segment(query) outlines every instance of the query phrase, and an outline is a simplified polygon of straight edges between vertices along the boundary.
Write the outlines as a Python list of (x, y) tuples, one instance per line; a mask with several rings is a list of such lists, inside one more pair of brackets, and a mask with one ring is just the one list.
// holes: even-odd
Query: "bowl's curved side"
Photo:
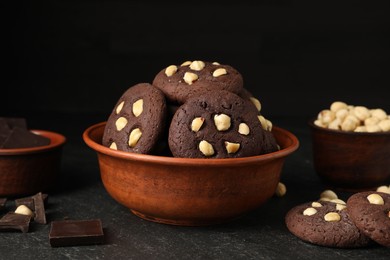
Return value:
[(49, 145), (29, 148), (9, 149), (1, 149), (0, 154), (0, 196), (13, 196), (30, 195), (39, 192), (46, 192), (52, 189), (61, 171), (62, 148), (65, 143), (66, 139), (63, 135), (53, 132), (42, 130), (32, 130), (37, 134), (44, 136), (50, 139), (51, 141)]
[(338, 189), (351, 190), (362, 190), (374, 188), (387, 183), (390, 181), (390, 133), (362, 133), (346, 132), (322, 128), (314, 125), (312, 121), (308, 121), (311, 131), (313, 162), (315, 170), (319, 176), (326, 184)]
[(180, 165), (160, 165), (134, 161), (130, 162), (122, 158), (114, 158), (102, 153), (98, 153), (101, 176), (105, 188), (110, 195), (117, 201), (142, 217), (158, 222), (181, 225), (205, 225), (223, 222), (237, 217), (248, 212), (261, 205), (273, 195), (279, 180), (284, 158), (279, 158), (267, 161), (263, 161), (245, 166), (222, 166), (217, 168), (199, 164), (197, 167), (188, 167)]
[(88, 146), (97, 152), (101, 178), (106, 190), (115, 200), (129, 208), (138, 216), (157, 222), (179, 225), (207, 225), (224, 222), (238, 217), (258, 207), (266, 201), (273, 195), (280, 178), (281, 171), (286, 157), (298, 148), (298, 140), (294, 135), (283, 129), (275, 128), (275, 136), (282, 149), (270, 154), (243, 158), (225, 159), (205, 159), (173, 158), (130, 153), (113, 150), (100, 145), (105, 123), (100, 123), (87, 129), (82, 135)]

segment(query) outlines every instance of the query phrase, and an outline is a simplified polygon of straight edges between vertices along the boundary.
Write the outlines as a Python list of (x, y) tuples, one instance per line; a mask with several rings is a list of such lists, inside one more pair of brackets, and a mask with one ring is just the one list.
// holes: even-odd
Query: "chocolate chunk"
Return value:
[(104, 235), (101, 222), (98, 218), (93, 220), (73, 220), (51, 221), (51, 229), (49, 235), (49, 239), (51, 247), (76, 246), (83, 245), (102, 244), (104, 241)]
[(33, 196), (34, 206), (34, 214), (35, 212), (34, 222), (36, 222), (42, 224), (46, 224), (46, 214), (45, 210), (43, 197), (41, 192), (40, 192)]
[(7, 199), (5, 198), (0, 198), (0, 210), (2, 210), (5, 206)]
[(23, 232), (23, 233), (27, 233), (28, 231), (31, 218), (31, 216), (13, 213), (14, 212), (8, 212), (7, 214), (3, 216), (0, 220), (0, 231), (3, 230), (19, 230)]
[(4, 143), (6, 140), (8, 136), (4, 135), (1, 135), (0, 133), (0, 150), (2, 148)]
[(10, 128), (8, 129), (12, 129), (15, 127), (19, 127), (25, 129), (27, 129), (27, 123), (25, 118), (19, 117), (0, 117), (0, 125), (5, 124)]
[(5, 149), (22, 148), (33, 147), (42, 146), (50, 144), (50, 139), (47, 138), (33, 133), (26, 129), (18, 127), (14, 127), (11, 131), (11, 132), (8, 136), (8, 137), (0, 147), (1, 148)]
[(1, 148), (3, 144), (7, 139), (8, 137), (11, 132), (11, 130), (8, 125), (5, 119), (4, 118), (0, 118), (0, 148)]
[[(33, 196), (28, 196), (30, 197), (27, 197), (15, 199), (15, 203), (16, 207), (21, 206), (19, 205), (24, 205), (31, 209), (31, 210), (35, 211), (35, 208)], [(42, 193), (42, 198), (44, 202), (44, 205), (46, 208), (48, 199), (48, 194), (44, 193)]]

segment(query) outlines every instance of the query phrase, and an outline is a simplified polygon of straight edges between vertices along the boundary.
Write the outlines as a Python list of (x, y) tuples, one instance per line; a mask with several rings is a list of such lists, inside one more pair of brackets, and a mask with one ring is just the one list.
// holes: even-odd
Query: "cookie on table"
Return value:
[(171, 152), (176, 157), (199, 158), (228, 158), (258, 155), (264, 152), (262, 146), (265, 141), (265, 131), (262, 127), (257, 117), (257, 110), (237, 95), (231, 92), (223, 90), (218, 91), (214, 90), (191, 98), (181, 106), (177, 110), (172, 119), (169, 129), (169, 136), (168, 141)]
[(164, 133), (166, 123), (167, 109), (165, 97), (161, 91), (149, 83), (140, 83), (131, 87), (125, 91), (118, 101), (108, 119), (105, 128), (102, 141), (103, 145), (116, 150), (146, 154), (152, 153), (156, 147), (157, 143)]
[(348, 212), (351, 219), (360, 230), (366, 235), (379, 244), (390, 248), (390, 194), (372, 191), (354, 193), (347, 201)]
[(285, 217), (285, 222), (287, 227), (291, 233), (306, 242), (322, 246), (342, 248), (354, 248), (366, 246), (371, 244), (371, 240), (358, 229), (351, 220), (345, 207), (345, 204), (326, 201), (316, 201), (312, 202), (309, 202), (296, 206), (289, 210)]
[(185, 62), (180, 65), (171, 65), (161, 70), (155, 77), (152, 84), (164, 92), (169, 102), (176, 104), (183, 104), (190, 96), (197, 95), (202, 92), (206, 92), (216, 90), (226, 90), (238, 94), (243, 87), (243, 77), (236, 69), (229, 65), (220, 64), (216, 62), (210, 62), (197, 60), (195, 61), (189, 61)]

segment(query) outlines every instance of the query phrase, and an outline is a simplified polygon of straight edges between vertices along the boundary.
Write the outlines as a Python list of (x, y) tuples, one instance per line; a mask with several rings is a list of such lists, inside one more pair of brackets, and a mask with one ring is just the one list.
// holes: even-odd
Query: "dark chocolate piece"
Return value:
[(6, 149), (21, 148), (33, 147), (42, 146), (50, 144), (50, 139), (46, 138), (46, 137), (35, 134), (26, 129), (25, 129), (18, 127), (14, 127), (8, 137), (5, 141), (0, 148)]
[(3, 216), (0, 220), (0, 231), (3, 230), (19, 230), (23, 232), (23, 233), (27, 233), (28, 231), (31, 218), (31, 216), (13, 213), (14, 212), (8, 212), (7, 214)]
[(19, 117), (1, 117), (0, 120), (0, 124), (2, 124), (3, 120), (7, 124), (10, 129), (13, 129), (15, 127), (19, 127), (25, 129), (27, 129), (27, 123), (25, 118)]
[(0, 118), (0, 148), (1, 148), (3, 144), (7, 139), (11, 131), (11, 130), (8, 125), (5, 119), (4, 118)]
[[(35, 208), (33, 196), (28, 196), (30, 197), (18, 198), (20, 199), (15, 199), (15, 203), (16, 207), (21, 206), (19, 205), (24, 205), (31, 209), (33, 211), (35, 211)], [(44, 205), (46, 208), (48, 199), (48, 194), (44, 193), (42, 193), (42, 198), (44, 202)]]
[(0, 210), (2, 210), (5, 206), (7, 199), (5, 198), (0, 198)]
[(51, 221), (51, 228), (49, 236), (50, 245), (53, 247), (74, 246), (84, 245), (101, 244), (104, 242), (104, 235), (100, 219), (96, 219), (92, 220), (73, 220)]
[(40, 223), (41, 224), (45, 224), (47, 223), (46, 219), (46, 215), (43, 197), (41, 192), (40, 192), (33, 196), (34, 206), (34, 211), (35, 215), (34, 218), (34, 222)]

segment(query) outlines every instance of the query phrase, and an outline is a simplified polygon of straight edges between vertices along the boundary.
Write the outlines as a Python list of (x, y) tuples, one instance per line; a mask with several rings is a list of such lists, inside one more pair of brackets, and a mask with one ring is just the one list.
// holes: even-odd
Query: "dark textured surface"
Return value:
[[(28, 233), (24, 234), (18, 232), (0, 233), (0, 250), (2, 259), (178, 259), (332, 259), (388, 259), (389, 249), (381, 246), (373, 246), (361, 249), (334, 249), (309, 244), (302, 241), (290, 233), (284, 223), (285, 213), (294, 206), (317, 198), (324, 187), (315, 174), (312, 163), (309, 131), (306, 118), (271, 118), (275, 125), (288, 129), (296, 135), (301, 143), (300, 148), (286, 160), (281, 178), (287, 187), (287, 195), (281, 198), (274, 197), (262, 207), (231, 223), (209, 227), (181, 227), (154, 223), (136, 217), (126, 208), (118, 204), (107, 194), (100, 180), (96, 154), (83, 143), (81, 134), (89, 125), (105, 120), (105, 115), (76, 115), (43, 114), (28, 117), (34, 127), (46, 128), (61, 132), (67, 136), (68, 142), (64, 148), (63, 172), (61, 180), (55, 192), (49, 193), (48, 204), (46, 208), (48, 225), (32, 224)], [(103, 245), (51, 248), (49, 241), (50, 221), (66, 219), (101, 219), (106, 240)], [(7, 210), (13, 209), (13, 200), (7, 200)], [(339, 197), (345, 200), (350, 194), (338, 192)]]

